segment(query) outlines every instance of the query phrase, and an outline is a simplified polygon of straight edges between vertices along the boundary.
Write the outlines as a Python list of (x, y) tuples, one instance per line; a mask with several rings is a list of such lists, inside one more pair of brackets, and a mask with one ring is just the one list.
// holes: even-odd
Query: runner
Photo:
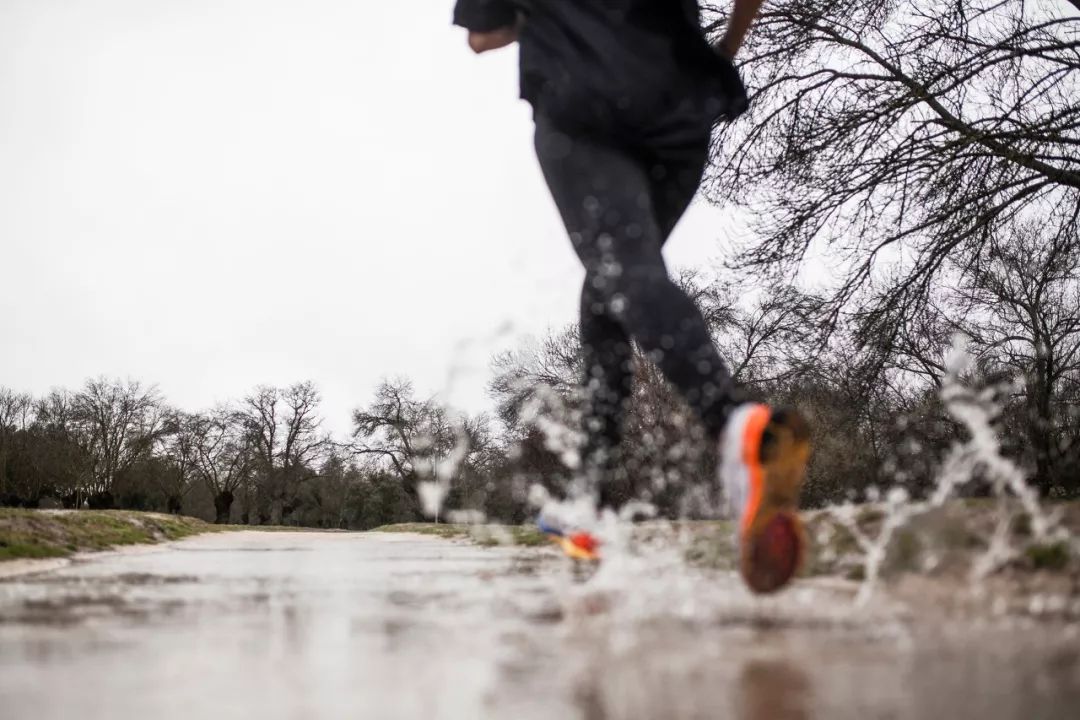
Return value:
[[(453, 21), (469, 31), (468, 44), (478, 54), (519, 43), (521, 94), (535, 108), (535, 144), (540, 166), (585, 272), (580, 324), (587, 399), (583, 461), (586, 479), (600, 506), (616, 508), (630, 499), (614, 479), (619, 470), (623, 420), (632, 385), (632, 341), (651, 358), (699, 417), (719, 453), (719, 473), (729, 504), (738, 512), (742, 576), (754, 592), (772, 592), (784, 586), (798, 570), (806, 541), (796, 507), (809, 453), (808, 427), (796, 412), (743, 402), (694, 302), (670, 279), (660, 250), (697, 191), (706, 165), (712, 126), (719, 120), (732, 120), (747, 108), (746, 92), (732, 61), (763, 0), (736, 0), (727, 31), (717, 49), (710, 46), (701, 29), (697, 0), (458, 0)], [(541, 524), (573, 558), (597, 558), (597, 541), (585, 528), (563, 528), (542, 519)]]

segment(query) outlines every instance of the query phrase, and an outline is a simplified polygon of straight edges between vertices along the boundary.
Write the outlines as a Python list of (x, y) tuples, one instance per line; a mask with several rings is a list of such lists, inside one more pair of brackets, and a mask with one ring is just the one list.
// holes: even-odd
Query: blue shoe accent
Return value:
[(540, 531), (546, 534), (562, 537), (564, 533), (559, 529), (554, 526), (547, 523), (542, 516), (537, 518), (537, 526)]

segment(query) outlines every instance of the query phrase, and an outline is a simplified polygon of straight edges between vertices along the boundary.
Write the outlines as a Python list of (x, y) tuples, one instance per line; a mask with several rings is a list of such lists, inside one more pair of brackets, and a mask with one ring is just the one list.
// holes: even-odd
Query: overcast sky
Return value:
[[(523, 336), (574, 321), (581, 275), (533, 155), (531, 110), (517, 98), (516, 49), (476, 58), (465, 47), (463, 32), (449, 25), (453, 0), (407, 2), (360, 0), (0, 0), (0, 385), (40, 393), (102, 374), (155, 382), (170, 401), (190, 411), (241, 395), (257, 384), (315, 380), (323, 392), (328, 426), (346, 432), (351, 408), (368, 401), (381, 376), (409, 375), (423, 394), (438, 394), (470, 412), (488, 407), (483, 391), (489, 355)], [(677, 231), (666, 254), (672, 265), (705, 266), (718, 257), (726, 218), (698, 202)]]

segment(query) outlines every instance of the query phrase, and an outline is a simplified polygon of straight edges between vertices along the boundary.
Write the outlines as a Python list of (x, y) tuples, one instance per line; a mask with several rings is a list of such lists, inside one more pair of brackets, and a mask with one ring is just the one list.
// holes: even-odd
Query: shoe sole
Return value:
[(583, 532), (572, 533), (568, 536), (556, 526), (550, 525), (541, 518), (537, 522), (538, 528), (542, 532), (570, 558), (583, 561), (598, 561), (601, 557), (596, 549), (599, 544), (591, 534)]
[(566, 555), (572, 559), (582, 561), (600, 561), (600, 556), (596, 551), (587, 549), (577, 545), (572, 539), (557, 535), (549, 535), (550, 540), (561, 548)]
[(805, 554), (805, 533), (798, 511), (798, 502), (809, 456), (809, 434), (805, 420), (796, 412), (788, 410), (773, 411), (763, 404), (749, 409), (742, 429), (741, 444), (741, 464), (745, 469), (748, 495), (740, 522), (740, 573), (752, 592), (764, 594), (776, 592), (788, 584), (801, 567)]

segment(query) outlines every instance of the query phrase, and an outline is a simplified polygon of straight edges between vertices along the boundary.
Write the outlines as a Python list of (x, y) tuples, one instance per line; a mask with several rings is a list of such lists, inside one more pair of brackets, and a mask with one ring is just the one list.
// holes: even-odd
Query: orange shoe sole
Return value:
[(600, 557), (598, 550), (599, 543), (590, 535), (586, 533), (577, 533), (569, 537), (557, 535), (549, 535), (550, 540), (561, 548), (566, 555), (572, 559), (584, 561), (599, 561)]
[(809, 434), (805, 420), (793, 411), (774, 411), (763, 405), (753, 408), (743, 428), (742, 459), (748, 474), (749, 494), (740, 522), (740, 572), (748, 587), (755, 593), (773, 593), (786, 586), (798, 572), (805, 558), (806, 536), (798, 511), (798, 501), (810, 453)]

